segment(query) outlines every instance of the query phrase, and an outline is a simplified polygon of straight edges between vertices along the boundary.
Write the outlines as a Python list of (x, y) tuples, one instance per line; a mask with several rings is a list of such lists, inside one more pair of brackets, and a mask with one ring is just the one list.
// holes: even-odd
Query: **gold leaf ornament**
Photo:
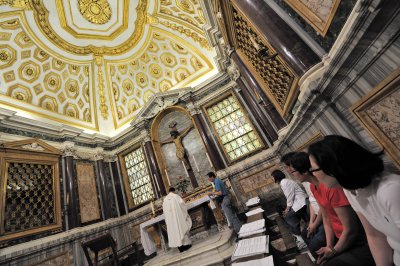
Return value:
[(103, 24), (107, 23), (110, 19), (112, 13), (111, 8), (107, 0), (78, 0), (78, 7), (80, 12), (85, 19), (92, 23), (97, 24)]

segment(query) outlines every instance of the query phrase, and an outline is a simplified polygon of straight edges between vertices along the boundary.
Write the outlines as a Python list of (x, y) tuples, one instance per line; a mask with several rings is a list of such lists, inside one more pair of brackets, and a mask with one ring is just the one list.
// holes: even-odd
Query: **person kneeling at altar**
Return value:
[(189, 232), (192, 226), (192, 221), (188, 213), (187, 208), (184, 201), (180, 196), (175, 193), (175, 188), (171, 187), (170, 186), (169, 193), (165, 198), (163, 204), (163, 210), (165, 217), (166, 227), (167, 225), (168, 242), (170, 248), (174, 247), (178, 247), (179, 251), (182, 252), (190, 248), (191, 248), (191, 241), (189, 237)]

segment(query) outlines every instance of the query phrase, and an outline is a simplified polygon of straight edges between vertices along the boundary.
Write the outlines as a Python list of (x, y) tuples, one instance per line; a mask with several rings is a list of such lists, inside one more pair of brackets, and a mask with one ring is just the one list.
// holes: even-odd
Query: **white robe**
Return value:
[(192, 226), (192, 221), (188, 213), (187, 208), (182, 198), (178, 195), (172, 192), (170, 192), (165, 198), (163, 204), (163, 212), (164, 212), (167, 229), (169, 243), (169, 247), (179, 247), (183, 245), (187, 245), (191, 244), (189, 237), (189, 232)]

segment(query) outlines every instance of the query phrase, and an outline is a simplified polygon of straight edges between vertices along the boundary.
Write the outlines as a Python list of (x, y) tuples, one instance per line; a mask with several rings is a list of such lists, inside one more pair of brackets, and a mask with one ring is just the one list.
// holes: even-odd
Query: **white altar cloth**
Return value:
[[(157, 251), (156, 246), (153, 240), (149, 235), (145, 229), (147, 227), (154, 224), (164, 220), (165, 218), (164, 214), (162, 214), (145, 222), (141, 224), (140, 225), (141, 241), (144, 251), (144, 253), (148, 256)], [(215, 207), (214, 202), (209, 200), (211, 200), (209, 196), (204, 196), (204, 197), (188, 203), (186, 205), (188, 210), (195, 207), (200, 205), (205, 202), (210, 201), (211, 207), (213, 210)]]

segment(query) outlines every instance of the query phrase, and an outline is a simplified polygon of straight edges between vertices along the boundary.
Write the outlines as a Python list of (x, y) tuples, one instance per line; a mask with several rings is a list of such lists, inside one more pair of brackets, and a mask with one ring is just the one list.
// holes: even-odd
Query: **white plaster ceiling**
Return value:
[(206, 23), (199, 0), (21, 0), (0, 1), (0, 107), (16, 111), (20, 115), (41, 121), (59, 123), (83, 129), (89, 133), (94, 132), (107, 136), (114, 136), (128, 127), (130, 122), (152, 95), (158, 92), (189, 86), (193, 86), (215, 74), (217, 70), (213, 59), (216, 53), (207, 42), (204, 30)]

